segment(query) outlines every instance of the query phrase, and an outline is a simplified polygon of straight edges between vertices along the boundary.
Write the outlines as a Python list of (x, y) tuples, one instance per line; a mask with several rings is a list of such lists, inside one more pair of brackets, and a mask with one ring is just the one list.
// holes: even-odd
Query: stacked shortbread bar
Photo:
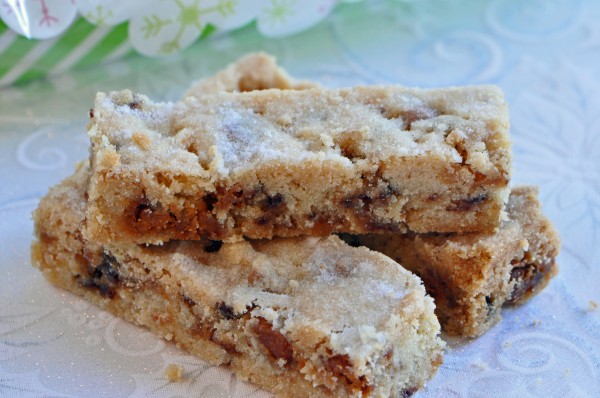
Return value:
[(557, 235), (540, 211), (534, 188), (509, 189), (511, 156), (509, 145), (507, 107), (499, 89), (489, 86), (426, 90), (387, 86), (329, 90), (311, 82), (296, 82), (266, 54), (252, 54), (192, 86), (180, 103), (158, 103), (128, 90), (98, 95), (90, 116), (91, 157), (73, 175), (49, 191), (34, 214), (36, 239), (32, 247), (32, 261), (52, 283), (82, 296), (117, 315), (142, 326), (211, 363), (230, 367), (237, 375), (279, 395), (294, 397), (408, 397), (424, 385), (440, 365), (444, 344), (439, 336), (440, 324), (448, 333), (477, 337), (498, 320), (501, 305), (520, 303), (542, 288), (556, 272)]
[(90, 175), (87, 165), (82, 165), (75, 175), (51, 190), (35, 213), (38, 240), (33, 247), (34, 262), (52, 283), (76, 293), (127, 320), (148, 327), (151, 331), (212, 363), (228, 366), (240, 376), (282, 396), (304, 397), (387, 396), (407, 396), (423, 385), (441, 363), (443, 343), (438, 337), (440, 326), (434, 314), (433, 300), (427, 296), (419, 279), (382, 254), (363, 248), (352, 248), (336, 237), (309, 237), (225, 243), (204, 239), (197, 241), (172, 241), (161, 246), (150, 246), (113, 243), (100, 244), (81, 235), (86, 222), (86, 191)]

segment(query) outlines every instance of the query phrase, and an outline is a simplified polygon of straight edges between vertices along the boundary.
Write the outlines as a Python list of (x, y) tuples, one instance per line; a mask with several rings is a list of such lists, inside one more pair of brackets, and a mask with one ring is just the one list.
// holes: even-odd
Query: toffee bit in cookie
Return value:
[(133, 96), (134, 100), (130, 102), (126, 105), (132, 110), (141, 110), (143, 105), (143, 101), (139, 99), (139, 97), (138, 96), (134, 94)]
[(192, 299), (186, 295), (184, 293), (182, 296), (182, 299), (187, 306), (192, 307), (196, 305), (196, 302)]
[(292, 346), (283, 334), (273, 329), (273, 326), (263, 318), (259, 317), (253, 328), (254, 331), (257, 335), (259, 341), (267, 350), (274, 360), (282, 359), (287, 367), (291, 365), (293, 358), (293, 348)]
[(403, 389), (401, 392), (401, 397), (404, 398), (408, 398), (413, 396), (415, 392), (419, 389), (415, 387), (411, 388)]
[(236, 318), (233, 308), (227, 305), (223, 302), (222, 301), (218, 303), (217, 304), (217, 308), (221, 316), (226, 319), (229, 320)]
[(208, 253), (213, 253), (218, 252), (221, 248), (224, 242), (215, 240), (209, 240), (207, 244), (204, 246), (204, 250)]
[(216, 195), (211, 193), (206, 195), (202, 198), (205, 204), (207, 212), (208, 211), (212, 211), (214, 207), (214, 206), (218, 201), (218, 199)]
[(487, 195), (479, 195), (471, 198), (454, 201), (445, 209), (449, 211), (464, 212), (469, 211), (480, 204), (481, 204), (487, 199)]
[(79, 284), (84, 287), (97, 289), (101, 296), (111, 299), (115, 296), (119, 278), (116, 259), (112, 256), (105, 253), (102, 257), (102, 262), (96, 266), (89, 264), (87, 266), (87, 277), (78, 277)]
[(276, 208), (284, 204), (284, 199), (283, 195), (279, 194), (277, 194), (273, 196), (268, 196), (266, 202), (266, 210)]

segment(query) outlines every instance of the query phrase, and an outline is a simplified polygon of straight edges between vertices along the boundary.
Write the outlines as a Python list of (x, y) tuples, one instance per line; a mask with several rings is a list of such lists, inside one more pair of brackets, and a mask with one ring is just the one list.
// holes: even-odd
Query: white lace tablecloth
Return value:
[[(559, 258), (561, 271), (544, 292), (522, 307), (503, 311), (504, 320), (477, 341), (450, 340), (443, 367), (418, 397), (600, 397), (600, 308), (594, 309), (600, 298), (600, 2), (593, 0), (417, 0), (374, 2), (340, 6), (324, 23), (299, 35), (280, 40), (262, 39), (252, 27), (193, 47), (179, 57), (159, 60), (134, 57), (107, 66), (76, 72), (25, 87), (0, 90), (0, 396), (39, 397), (165, 397), (182, 396), (213, 397), (264, 397), (269, 395), (238, 380), (226, 370), (209, 365), (67, 293), (51, 287), (30, 264), (29, 247), (32, 236), (31, 212), (48, 188), (72, 172), (75, 162), (87, 156), (86, 118), (96, 91), (128, 87), (157, 99), (176, 99), (192, 79), (214, 72), (242, 54), (259, 49), (273, 53), (296, 76), (319, 81), (329, 86), (382, 83), (429, 86), (496, 83), (505, 90), (511, 109), (515, 183), (539, 184), (545, 213), (555, 222), (564, 243)], [(184, 381), (169, 384), (162, 373), (170, 362), (185, 366)]]

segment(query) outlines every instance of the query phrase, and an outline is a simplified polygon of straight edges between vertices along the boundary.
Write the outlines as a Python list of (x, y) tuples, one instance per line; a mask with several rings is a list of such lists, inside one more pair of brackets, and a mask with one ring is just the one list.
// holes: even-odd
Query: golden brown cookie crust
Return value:
[(439, 232), (492, 231), (499, 225), (508, 193), (510, 158), (507, 108), (500, 90), (491, 86), (426, 90), (388, 86), (330, 90), (316, 88), (301, 90), (266, 90), (241, 93), (219, 93), (168, 104), (154, 103), (144, 96), (125, 91), (98, 95), (89, 130), (92, 141), (92, 177), (90, 181), (87, 236), (103, 242), (161, 243), (172, 239), (191, 240), (204, 238), (233, 241), (246, 237), (255, 239), (307, 235), (324, 236), (334, 232), (367, 233), (392, 231)]

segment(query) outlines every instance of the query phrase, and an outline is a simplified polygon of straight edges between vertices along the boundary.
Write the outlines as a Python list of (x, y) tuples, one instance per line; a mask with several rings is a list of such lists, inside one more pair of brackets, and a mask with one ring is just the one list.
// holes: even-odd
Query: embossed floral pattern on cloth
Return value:
[[(524, 306), (503, 311), (503, 321), (475, 341), (448, 340), (450, 347), (438, 374), (417, 397), (600, 397), (600, 294), (596, 285), (600, 277), (600, 128), (598, 123), (600, 44), (600, 3), (593, 0), (524, 1), (520, 0), (450, 0), (446, 1), (422, 0), (409, 3), (367, 2), (341, 9), (309, 32), (275, 41), (267, 41), (253, 29), (244, 28), (238, 33), (199, 46), (193, 46), (177, 59), (133, 59), (128, 62), (115, 62), (105, 68), (76, 71), (25, 87), (0, 89), (0, 274), (0, 396), (36, 397), (41, 396), (78, 397), (84, 396), (139, 397), (204, 396), (265, 397), (269, 395), (241, 382), (223, 369), (212, 367), (79, 299), (50, 286), (30, 264), (29, 247), (33, 234), (30, 214), (49, 187), (73, 172), (73, 163), (86, 158), (89, 139), (84, 134), (88, 111), (96, 90), (129, 87), (155, 99), (176, 100), (193, 80), (215, 72), (243, 54), (260, 48), (277, 56), (280, 63), (298, 78), (316, 80), (328, 86), (381, 83), (428, 86), (495, 83), (503, 87), (511, 108), (511, 133), (514, 146), (514, 184), (539, 184), (544, 213), (554, 222), (564, 242), (558, 262), (562, 270), (546, 289)], [(163, 374), (169, 364), (181, 365), (184, 369), (182, 381), (170, 384)]]

